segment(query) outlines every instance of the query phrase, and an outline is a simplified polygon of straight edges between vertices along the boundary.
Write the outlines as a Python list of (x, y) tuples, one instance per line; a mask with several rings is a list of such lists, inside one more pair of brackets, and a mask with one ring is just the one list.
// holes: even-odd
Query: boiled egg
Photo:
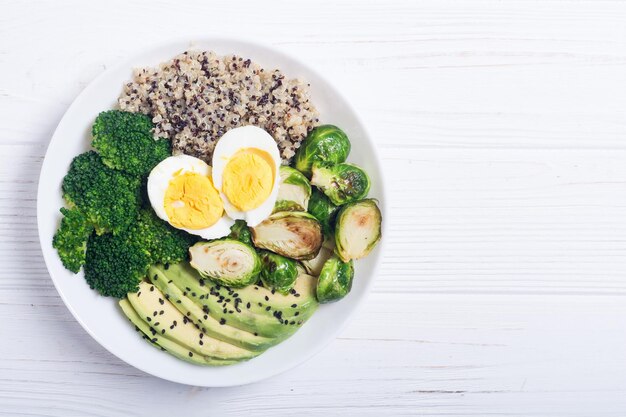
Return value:
[(251, 227), (258, 225), (271, 214), (277, 197), (279, 182), (277, 178), (281, 161), (279, 151), (276, 143), (272, 136), (262, 129), (254, 126), (244, 126), (230, 130), (219, 139), (214, 150), (212, 163), (213, 167), (212, 173), (213, 183), (221, 195), (227, 215), (233, 219), (242, 219)]
[(147, 189), (150, 202), (157, 216), (166, 221), (174, 227), (206, 239), (220, 238), (229, 234), (234, 221), (224, 216), (224, 205), (218, 191), (213, 185), (211, 167), (200, 159), (186, 155), (178, 155), (167, 158), (159, 163), (150, 173), (148, 178)]

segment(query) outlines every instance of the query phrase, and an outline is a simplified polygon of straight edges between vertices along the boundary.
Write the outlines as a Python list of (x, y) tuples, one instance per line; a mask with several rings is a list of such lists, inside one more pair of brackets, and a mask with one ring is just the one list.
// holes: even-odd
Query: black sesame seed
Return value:
[(267, 296), (265, 296), (265, 300), (268, 301), (269, 301), (269, 297)]
[(267, 306), (265, 310), (268, 311), (272, 310), (271, 309), (271, 306)]
[(251, 306), (251, 304), (249, 301), (246, 306), (248, 310)]
[(154, 291), (154, 286), (151, 286), (150, 289), (151, 292)]
[(158, 299), (160, 304), (163, 305), (164, 305), (164, 300), (161, 298)]
[(193, 354), (190, 350), (189, 355), (189, 357), (193, 357)]
[(164, 265), (164, 269), (167, 270), (168, 270), (170, 266), (169, 263), (167, 263)]
[(252, 333), (255, 335), (253, 336), (258, 336), (258, 333), (256, 332)]
[(223, 318), (221, 318), (220, 321), (220, 325), (224, 325), (226, 322), (227, 321)]
[(296, 308), (297, 307), (297, 303), (296, 305), (295, 303), (291, 305), (292, 308)]
[(149, 323), (152, 319), (150, 318), (152, 317), (147, 316), (146, 318)]

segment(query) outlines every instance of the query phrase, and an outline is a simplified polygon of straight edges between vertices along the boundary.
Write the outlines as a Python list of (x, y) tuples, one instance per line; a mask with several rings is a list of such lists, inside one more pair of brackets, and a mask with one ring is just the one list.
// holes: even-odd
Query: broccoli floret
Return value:
[(122, 298), (129, 292), (137, 291), (139, 282), (144, 278), (151, 263), (151, 255), (138, 244), (128, 240), (126, 235), (115, 235), (106, 233), (102, 235), (92, 234), (88, 241), (86, 253), (85, 278), (90, 287), (98, 291), (101, 295)]
[(142, 175), (146, 174), (161, 161), (171, 155), (171, 145), (169, 140), (165, 139), (154, 140), (152, 132), (152, 123), (150, 118), (146, 115), (115, 110), (101, 112), (96, 119), (92, 128), (93, 146), (100, 154), (105, 164), (112, 168), (122, 170), (134, 175)]
[(139, 245), (150, 254), (151, 262), (163, 264), (170, 263), (177, 263), (187, 258), (189, 247), (197, 241), (195, 237), (181, 230), (175, 229), (155, 215), (152, 210), (147, 209), (140, 211), (138, 220), (129, 230), (129, 240)]
[(63, 265), (72, 272), (77, 273), (85, 262), (85, 253), (87, 241), (90, 235), (94, 230), (93, 226), (82, 212), (76, 208), (69, 209), (65, 208), (61, 208), (60, 210), (64, 217), (62, 219), (59, 227), (53, 238), (52, 245), (56, 248)]
[(111, 232), (117, 234), (126, 229), (136, 218), (138, 212), (140, 179), (107, 167), (96, 152), (90, 151), (75, 157), (71, 164), (70, 168), (63, 180), (62, 188), (64, 197), (70, 204), (78, 207), (95, 227), (97, 233)]

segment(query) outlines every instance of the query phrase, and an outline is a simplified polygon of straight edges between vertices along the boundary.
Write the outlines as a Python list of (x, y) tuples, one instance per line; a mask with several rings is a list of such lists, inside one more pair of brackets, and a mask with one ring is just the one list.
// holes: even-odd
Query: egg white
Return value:
[[(211, 167), (203, 161), (197, 158), (187, 155), (178, 155), (167, 158), (159, 163), (150, 173), (148, 178), (147, 189), (150, 202), (157, 216), (171, 224), (164, 206), (165, 195), (170, 182), (173, 178), (175, 173), (193, 172), (205, 176), (211, 176)], [(230, 233), (230, 227), (234, 224), (234, 220), (223, 215), (215, 224), (203, 229), (190, 229), (172, 226), (179, 229), (206, 239), (214, 239), (224, 237)]]
[[(212, 176), (214, 184), (222, 197), (227, 215), (232, 218), (245, 220), (248, 226), (253, 227), (257, 225), (267, 218), (272, 213), (277, 197), (279, 185), (279, 171), (281, 160), (277, 145), (272, 136), (263, 129), (253, 126), (244, 126), (230, 130), (219, 139), (214, 150), (212, 162), (213, 166)], [(234, 206), (222, 192), (223, 172), (230, 159), (240, 150), (247, 148), (255, 148), (267, 152), (274, 163), (274, 171), (273, 186), (270, 195), (259, 207), (246, 211), (241, 211)]]

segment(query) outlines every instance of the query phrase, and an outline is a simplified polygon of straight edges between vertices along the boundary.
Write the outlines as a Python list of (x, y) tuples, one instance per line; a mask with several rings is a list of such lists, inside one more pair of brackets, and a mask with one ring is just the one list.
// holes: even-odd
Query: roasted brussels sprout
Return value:
[(305, 212), (280, 212), (272, 215), (258, 225), (251, 229), (253, 242), (256, 247), (268, 250), (293, 259), (302, 260), (311, 259), (315, 257), (318, 253), (322, 244), (322, 235), (321, 226), (317, 220), (311, 215)]
[(269, 251), (261, 251), (260, 254), (261, 261), (263, 265), (260, 276), (264, 286), (269, 289), (273, 289), (286, 295), (293, 286), (298, 275), (297, 262), (293, 260)]
[(344, 162), (347, 158), (351, 148), (350, 142), (344, 132), (336, 126), (330, 125), (321, 125), (310, 131), (306, 139), (296, 153), (294, 160), (294, 164), (295, 168), (310, 177), (312, 168), (314, 163), (326, 162), (330, 164), (334, 164)]
[(365, 198), (369, 192), (370, 186), (370, 181), (368, 176), (364, 170), (353, 164), (345, 163), (341, 163), (336, 165), (314, 165), (311, 184), (319, 187), (330, 200), (336, 205), (342, 205)]
[(239, 241), (231, 239), (225, 239), (206, 242), (198, 242), (189, 249), (190, 257), (190, 265), (202, 275), (214, 281), (227, 286), (235, 288), (244, 287), (257, 281), (262, 265), (260, 259), (254, 248)]
[(309, 200), (308, 212), (316, 218), (321, 224), (323, 233), (327, 237), (333, 234), (334, 228), (334, 223), (337, 211), (338, 211), (339, 207), (332, 203), (326, 195), (317, 189), (314, 189)]
[(307, 211), (309, 200), (312, 191), (309, 181), (302, 173), (295, 169), (287, 166), (280, 166), (280, 183), (277, 198), (273, 212), (288, 211)]
[(228, 236), (233, 239), (252, 246), (252, 242), (251, 233), (249, 228), (244, 220), (236, 220), (234, 224), (230, 228), (231, 232)]
[(341, 208), (337, 216), (335, 234), (336, 251), (340, 258), (345, 261), (363, 258), (371, 251), (381, 238), (381, 231), (382, 215), (374, 199), (366, 199), (360, 201), (348, 204)]
[(325, 262), (319, 276), (316, 291), (317, 298), (320, 303), (326, 303), (338, 300), (346, 296), (351, 290), (354, 273), (353, 261), (344, 262), (335, 255)]

